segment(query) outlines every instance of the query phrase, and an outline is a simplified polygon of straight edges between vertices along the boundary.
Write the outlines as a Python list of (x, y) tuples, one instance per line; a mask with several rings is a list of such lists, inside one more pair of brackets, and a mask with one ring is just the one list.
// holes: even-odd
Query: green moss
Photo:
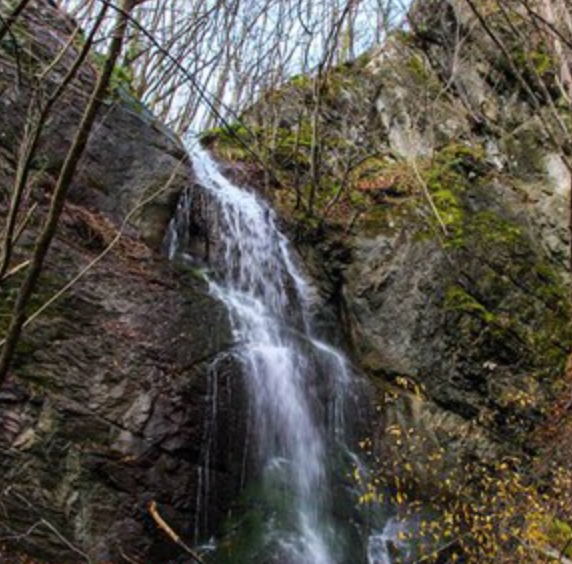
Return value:
[(441, 184), (429, 183), (430, 188), (434, 203), (439, 213), (440, 218), (454, 237), (448, 242), (454, 242), (458, 241), (459, 231), (462, 227), (463, 213), (462, 206), (458, 196), (452, 188), (448, 188)]
[[(30, 331), (26, 331), (19, 341), (13, 366), (18, 370), (19, 377), (42, 387), (53, 389), (53, 383), (51, 379), (37, 374), (35, 370), (28, 370), (27, 367), (34, 353), (41, 346)], [(6, 337), (12, 316), (12, 312), (23, 275), (22, 273), (9, 279), (0, 289), (0, 340)], [(37, 290), (30, 301), (27, 308), (27, 314), (30, 315), (43, 305), (52, 297), (54, 292), (62, 286), (62, 280), (51, 275), (44, 273), (40, 279)], [(61, 315), (65, 303), (59, 302), (47, 310), (43, 315), (43, 319), (52, 319)]]
[[(501, 93), (520, 94), (523, 100), (530, 102), (530, 93), (522, 87), (522, 77), (540, 102), (548, 102), (547, 95), (554, 100), (561, 98), (561, 92), (556, 78), (559, 74), (559, 65), (556, 59), (541, 36), (526, 23), (526, 18), (513, 18), (513, 25), (520, 27), (519, 34), (528, 39), (523, 43), (519, 37), (515, 35), (512, 29), (506, 27), (506, 23), (500, 25), (501, 33), (505, 34), (505, 46), (508, 52), (508, 56), (501, 55), (489, 58), (496, 70), (497, 79), (495, 87)], [(520, 76), (515, 73), (515, 68)]]
[(413, 53), (410, 57), (407, 62), (407, 67), (416, 79), (421, 82), (426, 83), (430, 80), (431, 74), (427, 68), (426, 63), (423, 57), (417, 53)]
[(246, 137), (249, 135), (249, 131), (245, 126), (245, 125), (239, 122), (236, 122), (207, 130), (201, 133), (200, 138), (202, 142), (207, 144), (212, 141), (219, 141), (236, 142), (236, 137)]
[(312, 80), (309, 74), (301, 74), (300, 75), (296, 75), (289, 80), (288, 85), (298, 89), (303, 89), (311, 87), (312, 83)]
[(279, 157), (296, 149), (310, 149), (312, 142), (312, 128), (309, 120), (302, 120), (298, 123), (289, 127), (280, 127), (273, 131), (250, 126), (238, 122), (204, 131), (200, 137), (202, 143), (218, 150), (231, 150), (244, 157), (237, 160), (248, 160), (253, 157), (245, 148), (252, 144), (258, 149), (265, 149), (269, 156)]
[[(463, 197), (472, 182), (484, 174), (484, 168), (483, 164), (484, 154), (482, 147), (473, 147), (457, 144), (451, 144), (440, 150), (434, 157), (427, 168), (421, 173), (437, 209), (441, 220), (449, 230), (448, 245), (460, 245), (463, 241), (463, 237), (466, 226)], [(469, 176), (473, 177), (470, 181)]]
[(469, 209), (467, 201), (470, 194), (483, 190), (482, 181), (487, 177), (488, 167), (484, 160), (484, 150), (479, 146), (475, 147), (453, 144), (439, 151), (426, 169), (422, 173), (439, 215), (449, 232), (446, 242), (447, 247), (462, 247), (470, 239), (475, 238), (487, 243), (494, 244), (515, 245), (521, 236), (521, 229), (513, 223), (502, 218), (495, 212), (488, 210), (481, 211)]
[(462, 245), (455, 248), (460, 266), (464, 269), (463, 264), (471, 265), (469, 289), (461, 288), (456, 284), (448, 289), (444, 303), (444, 308), (469, 315), (482, 323), (469, 330), (476, 333), (466, 338), (472, 342), (486, 327), (488, 344), (481, 343), (481, 348), (501, 357), (505, 361), (516, 363), (539, 380), (550, 381), (557, 385), (559, 376), (563, 373), (569, 352), (571, 337), (567, 299), (568, 294), (558, 275), (533, 249), (530, 242), (519, 228), (489, 212), (483, 212), (466, 217)]
[(202, 144), (213, 149), (223, 158), (228, 160), (246, 162), (252, 161), (254, 157), (248, 148), (253, 145), (257, 146), (259, 139), (263, 133), (260, 129), (249, 127), (240, 122), (235, 122), (223, 126), (207, 130), (201, 133), (200, 140)]
[(231, 515), (226, 521), (223, 526), (222, 540), (217, 551), (215, 561), (220, 564), (243, 563), (264, 561), (273, 550), (272, 545), (278, 540), (269, 533), (273, 529), (283, 528), (287, 530), (293, 526), (295, 509), (292, 504), (292, 496), (288, 494), (281, 476), (276, 476), (266, 481), (259, 481), (251, 483), (241, 495)]
[(265, 523), (263, 513), (252, 511), (242, 516), (241, 520), (235, 522), (234, 526), (239, 529), (241, 534), (227, 534), (221, 543), (217, 553), (217, 562), (223, 564), (237, 562), (248, 562), (260, 555), (262, 540), (264, 536), (264, 527)]
[(512, 51), (513, 60), (519, 69), (523, 69), (528, 74), (533, 74), (532, 70), (542, 78), (546, 78), (546, 75), (555, 68), (555, 64), (553, 58), (544, 45), (537, 45), (532, 48), (525, 50), (520, 44)]
[(193, 281), (192, 280), (204, 282), (208, 277), (210, 271), (206, 268), (201, 268), (189, 263), (190, 262), (177, 256), (176, 255), (175, 259), (175, 265), (178, 271), (179, 271), (190, 278), (189, 282)]
[(353, 63), (356, 67), (360, 69), (364, 69), (371, 61), (372, 60), (371, 55), (371, 53), (367, 52), (365, 52), (358, 56), (354, 62)]
[(405, 46), (411, 47), (416, 45), (418, 40), (417, 35), (416, 36), (417, 30), (413, 32), (402, 29), (399, 29), (393, 33), (392, 36), (395, 40)]
[(469, 226), (473, 236), (478, 237), (484, 244), (499, 245), (506, 245), (514, 248), (522, 242), (522, 229), (518, 226), (510, 222), (503, 219), (491, 211), (483, 211), (475, 214)]
[[(457, 267), (443, 298), (444, 310), (458, 314), (449, 318), (457, 341), (470, 358), (475, 341), (480, 344), (474, 353), (476, 363), (481, 358), (493, 359), (498, 365), (513, 366), (521, 374), (527, 374), (536, 381), (544, 383), (543, 388), (548, 397), (557, 392), (559, 378), (563, 372), (572, 340), (569, 317), (568, 293), (554, 267), (546, 260), (536, 244), (499, 201), (498, 192), (492, 189), (481, 149), (452, 145), (438, 152), (433, 160), (421, 172), (441, 217), (449, 233), (444, 242), (445, 252)], [(438, 228), (433, 216), (431, 222), (434, 234)], [(525, 434), (518, 431), (518, 440), (525, 440)]]
[(497, 321), (497, 316), (491, 312), (479, 301), (465, 290), (459, 286), (453, 286), (448, 289), (446, 293), (445, 304), (445, 308), (452, 310), (475, 315), (488, 324)]

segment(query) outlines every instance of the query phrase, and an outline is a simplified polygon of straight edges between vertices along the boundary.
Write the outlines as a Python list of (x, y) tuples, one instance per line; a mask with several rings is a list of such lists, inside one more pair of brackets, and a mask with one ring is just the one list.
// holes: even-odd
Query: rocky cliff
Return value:
[[(119, 85), (105, 103), (75, 181), (34, 307), (42, 305), (90, 264), (90, 270), (32, 324), (21, 343), (10, 381), (0, 392), (0, 561), (7, 563), (19, 562), (19, 552), (43, 562), (125, 561), (125, 557), (164, 564), (178, 549), (151, 520), (147, 505), (155, 500), (162, 515), (189, 540), (213, 530), (237, 490), (242, 459), (241, 445), (240, 392), (233, 384), (237, 369), (231, 360), (212, 361), (233, 345), (224, 308), (210, 297), (205, 284), (192, 270), (172, 268), (159, 249), (181, 190), (194, 182), (184, 147)], [(4, 219), (26, 120), (34, 114), (41, 92), (36, 91), (33, 73), (52, 60), (73, 33), (74, 23), (49, 2), (36, 1), (13, 30), (20, 43), (20, 59), (16, 62), (11, 41), (2, 42), (0, 56), (0, 227)], [(96, 68), (91, 61), (53, 111), (34, 165), (27, 207), (38, 205), (21, 251), (29, 248), (94, 80)], [(14, 277), (0, 289), (0, 335), (5, 331), (18, 279)], [(72, 47), (57, 70), (57, 78), (78, 53)], [(211, 475), (201, 476), (206, 455), (213, 461)], [(210, 427), (214, 411), (218, 412), (216, 427)]]
[[(204, 139), (224, 157), (245, 163), (241, 170), (276, 202), (331, 302), (335, 303), (358, 365), (370, 376), (379, 409), (374, 444), (381, 460), (396, 458), (417, 459), (415, 483), (442, 487), (444, 480), (440, 468), (461, 467), (466, 460), (494, 461), (505, 455), (535, 452), (533, 437), (564, 388), (563, 374), (570, 347), (567, 264), (569, 260), (568, 203), (570, 176), (559, 153), (545, 133), (543, 122), (555, 119), (548, 100), (538, 93), (539, 103), (528, 98), (503, 55), (479, 25), (465, 1), (417, 2), (411, 13), (411, 29), (394, 34), (379, 49), (350, 64), (333, 68), (326, 77), (296, 77), (282, 89), (269, 93), (243, 115), (243, 124), (209, 133)], [(538, 50), (536, 60), (548, 86), (557, 88), (549, 56), (530, 34), (530, 44)], [(506, 34), (506, 22), (492, 10), (490, 16), (494, 29)], [(245, 152), (241, 140), (258, 146), (258, 160)], [(422, 450), (443, 454), (442, 464), (423, 458)], [(387, 431), (397, 428), (401, 436), (397, 446)], [(514, 44), (513, 57), (524, 56)], [(563, 105), (560, 118), (569, 119)]]

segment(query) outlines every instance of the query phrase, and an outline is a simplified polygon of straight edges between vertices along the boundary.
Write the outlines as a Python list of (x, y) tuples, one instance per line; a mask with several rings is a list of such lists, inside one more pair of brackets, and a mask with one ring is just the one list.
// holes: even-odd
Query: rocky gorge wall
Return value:
[[(189, 268), (172, 267), (159, 249), (181, 191), (194, 181), (183, 145), (127, 93), (116, 89), (103, 108), (77, 175), (33, 307), (39, 307), (93, 261), (91, 269), (29, 327), (21, 344), (10, 379), (0, 392), (0, 560), (7, 564), (20, 562), (19, 553), (41, 562), (123, 562), (127, 558), (162, 563), (179, 554), (177, 546), (158, 528), (149, 515), (149, 502), (157, 502), (160, 514), (190, 542), (216, 529), (240, 486), (244, 435), (240, 387), (236, 387), (238, 368), (230, 358), (221, 358), (233, 345), (226, 310), (209, 295), (206, 283)], [(34, 111), (33, 80), (27, 72), (51, 61), (74, 31), (73, 22), (49, 1), (38, 0), (28, 9), (13, 31), (23, 41), (20, 80), (9, 40), (0, 48), (0, 229), (4, 220), (27, 113)], [(96, 69), (93, 62), (88, 64), (53, 112), (32, 172), (32, 190), (26, 205), (39, 207), (22, 249), (29, 248), (94, 80)], [(18, 277), (0, 289), (0, 335), (6, 330)], [(65, 68), (78, 52), (72, 47), (61, 65)], [(209, 475), (201, 474), (207, 454), (212, 461)], [(95, 262), (122, 231), (122, 236), (99, 261)]]
[[(464, 1), (418, 3), (412, 14), (413, 33), (396, 37), (371, 58), (367, 68), (379, 86), (373, 101), (381, 122), (385, 144), (414, 167), (429, 156), (430, 162), (420, 176), (439, 216), (427, 210), (427, 200), (407, 203), (407, 190), (403, 191), (405, 205), (387, 206), (386, 225), (381, 230), (368, 220), (354, 241), (354, 257), (345, 272), (345, 294), (354, 328), (359, 357), (368, 374), (395, 383), (403, 390), (381, 390), (385, 408), (378, 440), (384, 448), (383, 430), (397, 424), (413, 447), (420, 437), (444, 452), (442, 469), (475, 459), (485, 463), (516, 453), (530, 453), (540, 446), (533, 437), (564, 388), (565, 365), (570, 348), (568, 263), (569, 259), (568, 204), (570, 176), (561, 159), (543, 134), (538, 111), (533, 110), (509, 74), (498, 50), (478, 26)], [(429, 461), (425, 462), (433, 481), (440, 474)], [(427, 230), (427, 212), (434, 227)], [(418, 108), (424, 96), (427, 106)]]
[[(330, 71), (316, 96), (315, 77), (296, 77), (282, 88), (269, 93), (243, 114), (241, 123), (205, 134), (205, 141), (224, 158), (242, 163), (237, 170), (275, 201), (326, 297), (338, 312), (338, 322), (350, 341), (356, 363), (369, 377), (379, 414), (370, 433), (378, 460), (401, 460), (414, 467), (416, 489), (443, 488), (448, 468), (462, 468), (466, 461), (495, 462), (505, 456), (531, 454), (540, 446), (533, 438), (567, 384), (563, 376), (570, 347), (568, 202), (570, 175), (542, 127), (542, 119), (551, 120), (548, 104), (533, 108), (498, 49), (477, 24), (466, 2), (452, 0), (415, 3), (411, 16), (411, 29), (395, 33), (376, 51)], [(307, 211), (316, 182), (312, 175), (317, 165), (320, 171), (313, 210)], [(258, 160), (244, 151), (239, 139), (258, 147)], [(320, 144), (316, 154), (312, 148), (313, 131), (319, 131)], [(493, 20), (502, 34), (502, 21)], [(438, 451), (440, 463), (430, 457)], [(388, 430), (398, 433), (397, 441)]]

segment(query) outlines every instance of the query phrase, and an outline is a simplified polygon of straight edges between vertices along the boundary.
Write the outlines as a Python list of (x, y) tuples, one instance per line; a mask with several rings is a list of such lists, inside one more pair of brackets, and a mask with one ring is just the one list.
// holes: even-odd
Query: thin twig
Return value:
[(9, 271), (8, 271), (0, 281), (5, 281), (14, 276), (29, 266), (30, 262), (30, 260), (28, 259), (15, 266)]
[(173, 531), (173, 530), (162, 517), (159, 512), (155, 501), (150, 502), (148, 507), (150, 515), (161, 530), (188, 554), (189, 554), (194, 561), (198, 564), (206, 564), (205, 560), (194, 551), (182, 540), (178, 534)]
[(424, 195), (426, 198), (435, 217), (445, 236), (448, 238), (449, 232), (445, 223), (438, 209), (430, 192), (429, 188), (427, 184), (420, 173), (416, 162), (414, 158), (410, 160), (410, 164), (421, 187)]
[(140, 564), (142, 563), (138, 561), (127, 555), (124, 551), (122, 546), (118, 546), (120, 555), (125, 561), (130, 563), (131, 564)]

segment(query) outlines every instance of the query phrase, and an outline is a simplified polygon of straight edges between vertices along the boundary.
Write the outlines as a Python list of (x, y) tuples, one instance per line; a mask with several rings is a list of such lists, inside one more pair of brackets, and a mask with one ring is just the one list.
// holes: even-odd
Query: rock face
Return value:
[[(274, 139), (268, 158), (279, 171), (282, 182), (263, 186), (282, 209), (314, 271), (321, 272), (322, 289), (336, 303), (359, 365), (369, 376), (380, 412), (374, 432), (379, 448), (387, 458), (386, 429), (397, 424), (447, 451), (448, 462), (461, 467), (462, 459), (496, 460), (502, 453), (530, 451), (530, 436), (560, 391), (566, 359), (570, 349), (567, 204), (571, 177), (543, 125), (554, 119), (546, 100), (532, 102), (509, 70), (502, 55), (474, 19), (464, 2), (453, 0), (425, 0), (413, 6), (411, 31), (396, 33), (366, 60), (333, 69), (324, 85), (319, 109), (312, 106), (312, 81), (298, 78), (248, 110), (243, 119), (260, 140)], [(309, 206), (312, 119), (316, 113), (322, 140), (319, 165), (322, 176), (313, 216), (300, 230), (301, 201)], [(256, 166), (223, 131), (205, 137), (221, 153)], [(287, 186), (297, 186), (298, 195), (292, 197)], [(351, 172), (345, 179), (339, 171), (345, 167)], [(319, 231), (328, 222), (333, 229)]]
[[(531, 449), (530, 434), (558, 394), (570, 343), (567, 270), (570, 244), (567, 221), (570, 176), (558, 154), (551, 148), (539, 118), (550, 120), (548, 107), (531, 108), (495, 47), (472, 18), (463, 1), (419, 2), (411, 14), (416, 33), (395, 36), (373, 56), (367, 67), (380, 86), (373, 101), (384, 127), (384, 143), (403, 160), (422, 168), (414, 199), (409, 196), (383, 210), (382, 220), (367, 219), (353, 241), (354, 255), (344, 275), (346, 297), (361, 363), (379, 384), (379, 378), (397, 385), (400, 401), (386, 401), (389, 388), (382, 386), (381, 401), (386, 405), (378, 439), (383, 444), (383, 428), (396, 423), (444, 446), (451, 463), (470, 456), (485, 461), (498, 459), (498, 453)], [(448, 83), (451, 93), (440, 97), (439, 93)], [(420, 386), (423, 393), (411, 394), (411, 386)], [(419, 107), (423, 96), (429, 100), (425, 109)], [(462, 38), (457, 54), (453, 48), (458, 37)]]
[[(12, 541), (0, 549), (1, 562), (17, 562), (20, 551), (42, 562), (118, 562), (130, 559), (163, 564), (177, 557), (178, 548), (152, 521), (147, 506), (154, 500), (166, 522), (191, 542), (210, 533), (219, 525), (237, 490), (243, 458), (241, 447), (243, 439), (239, 369), (226, 353), (234, 346), (225, 309), (210, 297), (205, 282), (190, 269), (171, 266), (158, 252), (180, 191), (194, 181), (182, 145), (135, 102), (118, 91), (106, 104), (92, 135), (52, 250), (34, 307), (38, 307), (99, 256), (123, 228), (123, 237), (69, 291), (34, 322), (22, 341), (10, 381), (0, 392), (0, 538)], [(39, 202), (38, 216), (45, 213), (50, 191), (93, 82), (96, 71), (87, 67), (53, 114), (33, 171), (30, 203)], [(32, 100), (32, 89), (26, 74), (19, 85), (9, 43), (0, 49), (0, 228), (4, 217), (26, 113)], [(16, 27), (16, 35), (33, 38), (26, 46), (39, 64), (49, 61), (73, 31), (72, 22), (49, 2), (36, 1)], [(0, 336), (5, 333), (17, 279), (0, 289)]]
[[(383, 444), (383, 430), (393, 423), (426, 434), (446, 447), (452, 459), (472, 455), (483, 461), (494, 460), (503, 449), (507, 452), (527, 448), (529, 434), (542, 420), (542, 415), (557, 394), (566, 359), (569, 338), (566, 293), (557, 267), (552, 264), (524, 224), (519, 222), (510, 201), (505, 199), (503, 186), (472, 183), (469, 198), (464, 192), (459, 200), (462, 217), (461, 241), (445, 246), (419, 229), (419, 216), (414, 213), (400, 218), (389, 232), (357, 236), (354, 257), (345, 274), (345, 294), (354, 330), (354, 339), (362, 365), (376, 383), (389, 382), (397, 386), (392, 389), (382, 386), (379, 399), (385, 406), (379, 439)], [(404, 398), (396, 402), (386, 402), (384, 398), (396, 392)], [(410, 393), (415, 386), (421, 387), (422, 393)]]

